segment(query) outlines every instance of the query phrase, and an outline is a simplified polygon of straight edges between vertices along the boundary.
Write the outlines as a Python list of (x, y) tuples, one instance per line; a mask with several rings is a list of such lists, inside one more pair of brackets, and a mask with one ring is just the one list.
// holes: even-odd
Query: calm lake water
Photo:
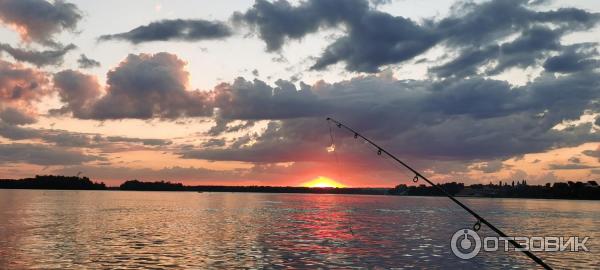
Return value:
[[(467, 269), (496, 268), (532, 269), (536, 267), (526, 256), (516, 252), (482, 252), (471, 260), (460, 260), (451, 253), (450, 239), (457, 230), (471, 227), (475, 221), (446, 198), (343, 195), (227, 193), (90, 191), (60, 191), (0, 190), (0, 269), (129, 269), (286, 268), (390, 268)], [(554, 200), (488, 199), (460, 199), (510, 235), (529, 236), (590, 236), (587, 245), (591, 252), (536, 253), (555, 268), (600, 268), (600, 202)], [(494, 235), (485, 225), (479, 233), (483, 235)]]

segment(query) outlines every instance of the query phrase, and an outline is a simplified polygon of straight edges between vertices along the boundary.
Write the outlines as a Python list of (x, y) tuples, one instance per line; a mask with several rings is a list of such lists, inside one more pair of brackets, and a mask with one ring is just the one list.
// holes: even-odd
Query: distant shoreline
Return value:
[[(103, 183), (92, 182), (88, 177), (47, 175), (15, 180), (11, 179), (0, 179), (0, 189), (61, 190), (96, 190), (131, 191), (172, 191), (199, 192), (226, 192), (249, 193), (327, 194), (382, 195), (405, 196), (420, 196), (435, 197), (446, 196), (433, 187), (423, 185), (415, 186), (399, 185), (393, 188), (352, 188), (318, 187), (268, 186), (225, 186), (209, 185), (187, 186), (180, 183), (161, 182), (146, 182), (135, 180), (126, 181), (118, 187), (108, 187)], [(600, 200), (600, 187), (595, 181), (581, 182), (574, 182), (547, 184), (543, 186), (539, 185), (529, 185), (524, 181), (515, 183), (516, 182), (495, 185), (491, 183), (487, 185), (478, 184), (467, 186), (456, 182), (440, 184), (441, 187), (453, 196), (464, 198), (508, 198), (586, 200)]]
[[(445, 196), (435, 195), (399, 195), (393, 194), (371, 193), (350, 193), (338, 192), (334, 193), (322, 192), (275, 192), (253, 191), (202, 191), (201, 193), (245, 193), (268, 194), (294, 194), (339, 195), (383, 196), (396, 197), (416, 197), (439, 198), (445, 198)], [(110, 191), (123, 192), (169, 192), (174, 193), (179, 192), (190, 193), (200, 193), (197, 191), (189, 190), (181, 190), (177, 191), (169, 190), (123, 190), (116, 188), (109, 188), (102, 190), (78, 189), (56, 189), (34, 188), (4, 188), (0, 187), (0, 190), (28, 190), (51, 191), (95, 191), (106, 192)], [(460, 198), (485, 199), (517, 199), (540, 200), (558, 200), (581, 201), (599, 201), (600, 199), (590, 199), (568, 198), (519, 197), (497, 197), (475, 196), (465, 196), (457, 195), (453, 197)], [(315, 188), (318, 189), (327, 189), (325, 188)], [(340, 190), (345, 188), (336, 188)]]

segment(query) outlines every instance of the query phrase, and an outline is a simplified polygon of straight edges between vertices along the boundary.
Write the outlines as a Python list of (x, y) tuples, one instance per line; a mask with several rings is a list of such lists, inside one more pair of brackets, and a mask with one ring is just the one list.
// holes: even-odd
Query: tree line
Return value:
[[(477, 184), (466, 186), (462, 183), (455, 182), (440, 184), (447, 192), (454, 196), (467, 197), (485, 197), (508, 198), (529, 198), (552, 199), (585, 199), (596, 200), (600, 199), (600, 187), (596, 181), (590, 181), (584, 182), (580, 181), (574, 182), (575, 181), (549, 183), (542, 185), (528, 185), (525, 179), (521, 181), (512, 181), (510, 184), (507, 182), (496, 184), (491, 183), (487, 185)], [(433, 187), (424, 185), (412, 186), (401, 184), (390, 190), (389, 194), (395, 195), (418, 196), (444, 196), (439, 190)]]
[[(229, 186), (207, 185), (188, 186), (181, 183), (175, 183), (163, 181), (147, 182), (136, 180), (130, 180), (123, 183), (118, 187), (107, 187), (104, 183), (93, 182), (89, 178), (77, 176), (37, 175), (34, 178), (15, 179), (0, 179), (0, 189), (48, 189), (71, 190), (104, 190), (149, 191), (183, 191), (206, 192), (249, 192), (272, 193), (307, 193), (330, 194), (357, 194), (380, 195), (429, 196), (444, 196), (439, 190), (430, 186), (422, 185), (410, 186), (402, 183), (391, 189), (385, 188), (318, 188), (283, 186)], [(467, 197), (529, 198), (566, 199), (590, 199), (595, 200), (600, 199), (600, 187), (596, 181), (578, 182), (569, 181), (565, 182), (548, 183), (544, 185), (528, 185), (525, 180), (510, 183), (506, 182), (497, 184), (475, 184), (467, 186), (462, 183), (452, 182), (438, 185), (454, 196)]]

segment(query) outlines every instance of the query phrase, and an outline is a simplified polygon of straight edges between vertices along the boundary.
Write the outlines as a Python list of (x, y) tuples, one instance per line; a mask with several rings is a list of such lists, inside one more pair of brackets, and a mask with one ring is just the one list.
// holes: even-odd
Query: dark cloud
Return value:
[(538, 5), (549, 4), (553, 2), (555, 0), (530, 0), (529, 3), (529, 4), (534, 5)]
[(217, 114), (214, 118), (215, 125), (208, 130), (207, 135), (213, 136), (217, 136), (223, 133), (236, 132), (246, 130), (255, 125), (255, 121), (247, 120), (242, 123), (235, 124), (231, 125), (230, 124), (234, 120), (226, 119), (218, 115)]
[(285, 0), (281, 0), (270, 2), (263, 0), (256, 0), (252, 8), (243, 13), (239, 12), (234, 13), (233, 18), (234, 22), (247, 24), (252, 27), (256, 28), (261, 39), (265, 41), (268, 51), (279, 51), (287, 39), (301, 39), (306, 35), (327, 26), (332, 27), (345, 20), (360, 16), (368, 10), (368, 2), (360, 0), (343, 0), (325, 1), (313, 0), (301, 2), (299, 6), (294, 6)]
[(70, 132), (62, 130), (44, 130), (28, 129), (39, 137), (36, 139), (40, 139), (44, 142), (51, 143), (57, 146), (66, 147), (87, 148), (91, 148), (98, 145), (94, 145), (91, 136), (82, 133)]
[(367, 0), (340, 0), (332, 1), (312, 0), (301, 2), (297, 7), (284, 0), (269, 2), (262, 0), (257, 0), (252, 8), (244, 13), (235, 13), (233, 17), (234, 21), (241, 22), (256, 28), (260, 37), (266, 42), (268, 51), (277, 51), (281, 49), (286, 40), (301, 39), (308, 34), (315, 32), (322, 28), (331, 28), (343, 25), (348, 28), (348, 35), (338, 39), (328, 47), (312, 68), (321, 69), (344, 60), (349, 70), (375, 72), (380, 65), (399, 62), (409, 59), (425, 51), (436, 43), (438, 37), (429, 28), (421, 26), (410, 20), (402, 17), (396, 17), (370, 8)]
[(40, 129), (20, 127), (9, 123), (0, 121), (0, 136), (14, 141), (25, 140), (38, 140), (45, 143), (50, 143), (56, 146), (67, 147), (92, 148), (98, 148), (113, 152), (115, 144), (119, 144), (132, 145), (137, 144), (154, 147), (165, 146), (172, 144), (171, 140), (147, 138), (137, 138), (117, 136), (103, 136), (99, 134), (81, 133), (55, 129)]
[(205, 147), (220, 147), (225, 146), (226, 142), (225, 139), (221, 138), (210, 138), (210, 139), (203, 143), (202, 145)]
[(0, 0), (0, 21), (14, 28), (19, 32), (21, 39), (28, 42), (31, 41), (54, 46), (59, 45), (53, 39), (54, 35), (65, 30), (74, 30), (78, 22), (82, 17), (81, 11), (73, 4), (60, 0), (49, 2), (45, 0)]
[[(595, 26), (600, 19), (599, 14), (591, 13), (577, 9), (560, 9), (552, 11), (534, 11), (526, 6), (527, 1), (515, 0), (507, 1), (492, 1), (476, 4), (470, 2), (462, 3), (455, 7), (456, 13), (448, 18), (441, 20), (438, 25), (438, 29), (446, 36), (444, 44), (450, 48), (459, 50), (458, 56), (441, 66), (434, 67), (430, 70), (440, 77), (457, 76), (467, 76), (479, 73), (479, 69), (489, 66), (483, 69), (483, 73), (489, 75), (495, 75), (509, 68), (516, 67), (524, 68), (536, 65), (552, 53), (567, 50), (572, 46), (564, 46), (559, 42), (565, 34), (576, 31), (588, 30)], [(498, 39), (504, 39), (516, 33), (521, 33), (519, 37), (513, 41), (498, 44)]]
[(214, 136), (227, 132), (243, 131), (259, 120), (272, 120), (265, 132), (259, 135), (249, 133), (222, 147), (198, 150), (184, 149), (180, 152), (183, 157), (217, 160), (235, 160), (253, 162), (321, 161), (325, 154), (319, 151), (328, 143), (323, 140), (324, 116), (336, 116), (388, 146), (397, 148), (404, 153), (426, 159), (494, 160), (599, 140), (598, 134), (590, 133), (591, 124), (582, 124), (558, 130), (554, 126), (569, 120), (577, 120), (585, 112), (598, 110), (593, 101), (599, 98), (600, 80), (595, 72), (576, 73), (558, 77), (548, 73), (523, 86), (511, 86), (508, 82), (475, 76), (469, 79), (457, 78), (431, 81), (399, 80), (389, 77), (367, 76), (332, 84), (322, 82), (309, 86), (301, 83), (299, 87), (288, 81), (278, 80), (273, 87), (260, 80), (248, 81), (240, 77), (232, 83), (224, 83), (207, 92), (186, 91), (187, 73), (183, 69), (184, 63), (174, 55), (163, 53), (154, 55), (131, 55), (108, 74), (107, 93), (103, 97), (98, 85), (92, 77), (73, 71), (64, 71), (55, 75), (55, 85), (59, 88), (60, 98), (66, 105), (59, 112), (72, 112), (75, 117), (88, 119), (157, 118), (171, 119), (184, 116), (215, 116), (216, 124), (208, 133)]
[(107, 87), (105, 95), (99, 96), (101, 91), (95, 78), (75, 71), (65, 71), (55, 75), (55, 83), (62, 101), (67, 105), (53, 112), (58, 113), (72, 112), (75, 117), (85, 119), (96, 119), (100, 120), (132, 118), (141, 119), (159, 118), (170, 119), (187, 116), (208, 116), (212, 114), (208, 93), (200, 91), (187, 91), (189, 75), (184, 68), (186, 64), (175, 55), (166, 53), (130, 55), (118, 66), (110, 71), (107, 75)]
[(581, 161), (580, 158), (576, 157), (572, 157), (568, 159), (569, 162), (578, 164), (582, 162)]
[[(337, 117), (395, 152), (421, 159), (493, 160), (562, 147), (574, 146), (582, 143), (600, 140), (600, 135), (590, 132), (591, 124), (582, 124), (559, 130), (553, 128), (566, 120), (576, 120), (587, 110), (595, 108), (592, 101), (599, 98), (600, 83), (597, 74), (579, 73), (561, 77), (543, 76), (524, 86), (514, 87), (503, 81), (479, 78), (465, 79), (449, 79), (441, 81), (404, 81), (371, 76), (333, 84), (321, 83), (301, 91), (307, 91), (305, 95), (289, 96), (284, 106), (274, 106), (267, 103), (278, 101), (268, 98), (246, 98), (252, 91), (269, 92), (260, 82), (243, 83), (262, 90), (247, 88), (239, 93), (228, 91), (227, 101), (238, 100), (237, 102), (226, 102), (216, 105), (221, 112), (234, 111), (227, 114), (230, 120), (240, 119), (269, 120), (279, 114), (281, 121), (272, 121), (262, 134), (249, 134), (251, 144), (248, 137), (241, 137), (224, 148), (185, 150), (181, 151), (182, 157), (215, 160), (233, 160), (251, 162), (323, 161), (328, 159), (324, 150), (330, 144), (324, 119), (326, 115)], [(343, 146), (356, 143), (352, 140), (345, 142), (346, 136), (342, 136), (339, 143)], [(306, 102), (307, 95), (312, 102)]]
[(281, 119), (308, 116), (322, 115), (324, 109), (318, 106), (319, 101), (308, 85), (302, 84), (299, 90), (290, 82), (282, 80), (275, 81), (275, 87), (271, 87), (261, 80), (248, 81), (242, 78), (237, 78), (233, 84), (222, 84), (216, 87), (214, 91), (214, 106), (219, 108), (220, 117), (227, 119), (255, 120), (260, 119)]
[(136, 44), (144, 42), (176, 40), (189, 41), (194, 41), (226, 38), (232, 35), (232, 31), (226, 24), (217, 21), (195, 20), (186, 20), (178, 19), (176, 20), (163, 20), (151, 23), (147, 25), (138, 27), (128, 32), (102, 36), (98, 39), (102, 41), (113, 40), (124, 40)]
[(559, 55), (548, 58), (543, 65), (545, 70), (551, 72), (569, 73), (594, 69), (600, 67), (600, 61), (593, 58), (598, 56), (598, 52), (594, 44), (586, 44), (589, 46), (572, 46), (565, 50)]
[(99, 98), (101, 94), (100, 86), (95, 77), (90, 76), (74, 70), (66, 70), (56, 73), (54, 76), (54, 85), (58, 90), (59, 98), (65, 105), (60, 109), (50, 111), (54, 114), (60, 114), (70, 112), (77, 118), (89, 118), (92, 113), (93, 106)]
[(105, 139), (109, 142), (119, 142), (136, 143), (140, 143), (144, 145), (151, 146), (163, 146), (171, 144), (172, 142), (168, 140), (160, 139), (148, 139), (134, 138), (118, 136), (109, 136)]
[(535, 25), (544, 24), (551, 24), (557, 27), (557, 31), (566, 32), (590, 29), (595, 26), (600, 18), (598, 14), (575, 8), (564, 8), (547, 11), (537, 11), (528, 7), (526, 0), (493, 0), (477, 4), (470, 1), (459, 2), (453, 8), (453, 14), (439, 21), (436, 27), (439, 32), (443, 33), (446, 43), (451, 46), (484, 46), (516, 33), (526, 31)]
[(459, 56), (448, 62), (442, 65), (431, 68), (430, 71), (440, 77), (448, 77), (452, 76), (463, 77), (469, 76), (478, 73), (480, 68), (486, 64), (491, 60), (497, 58), (500, 52), (500, 47), (496, 45), (492, 45), (481, 49), (467, 48), (459, 52)]
[(492, 161), (486, 162), (478, 166), (475, 166), (473, 169), (481, 171), (485, 173), (492, 173), (500, 171), (504, 166), (502, 160), (496, 160)]
[(86, 69), (91, 68), (100, 67), (101, 63), (93, 59), (88, 58), (85, 54), (81, 54), (79, 59), (77, 61), (79, 65), (79, 68)]
[(365, 72), (378, 72), (380, 66), (390, 64), (403, 62), (423, 53), (435, 45), (439, 40), (439, 36), (431, 28), (420, 26), (411, 20), (401, 17), (396, 17), (383, 12), (371, 11), (359, 18), (348, 23), (349, 35), (338, 39), (329, 45), (311, 68), (315, 70), (321, 70), (333, 64), (344, 61), (347, 70)]
[[(306, 130), (300, 133), (285, 132), (283, 129), (290, 128), (274, 122), (270, 122), (268, 127), (261, 136), (256, 138), (259, 141), (251, 146), (245, 145), (253, 138), (247, 135), (237, 138), (231, 147), (227, 148), (214, 148), (198, 150), (199, 149), (186, 150), (181, 152), (182, 158), (216, 160), (229, 161), (262, 162), (271, 163), (295, 161), (320, 161), (327, 160), (323, 154), (314, 155), (324, 148), (325, 144), (320, 143), (322, 136), (315, 137), (319, 139), (313, 141), (309, 140), (308, 133), (316, 133), (319, 131), (315, 131)], [(289, 125), (299, 121), (285, 121)], [(321, 130), (320, 135), (324, 135)], [(274, 147), (277, 145), (281, 147)]]
[(521, 36), (514, 41), (505, 43), (500, 46), (497, 61), (499, 62), (492, 69), (486, 72), (487, 74), (492, 75), (498, 74), (503, 71), (509, 68), (516, 67), (524, 68), (534, 66), (537, 62), (537, 60), (544, 58), (549, 52), (556, 51), (561, 49), (560, 40), (561, 32), (544, 27), (533, 27), (523, 31)]
[(27, 62), (39, 67), (51, 65), (56, 66), (62, 65), (64, 57), (68, 52), (77, 48), (74, 44), (70, 44), (64, 47), (54, 50), (36, 51), (20, 49), (21, 48), (14, 48), (7, 44), (0, 43), (0, 51), (4, 51), (11, 55), (15, 60), (23, 62)]
[(20, 65), (0, 60), (0, 101), (4, 104), (11, 104), (23, 109), (30, 106), (32, 102), (40, 100), (40, 98), (48, 94), (49, 90), (47, 86), (48, 82), (48, 79), (46, 74), (37, 70), (24, 67)]
[(0, 120), (0, 136), (12, 140), (23, 140), (37, 138), (41, 136), (40, 133), (33, 129), (20, 127)]
[[(233, 132), (251, 127), (254, 119), (283, 119), (296, 117), (321, 115), (325, 109), (314, 104), (319, 102), (308, 85), (301, 83), (299, 89), (289, 81), (277, 80), (274, 88), (259, 80), (249, 81), (242, 78), (236, 79), (232, 84), (224, 83), (217, 86), (211, 91), (187, 91), (188, 74), (184, 69), (185, 63), (172, 54), (160, 53), (153, 55), (130, 55), (119, 66), (108, 73), (106, 94), (102, 96), (100, 86), (94, 77), (72, 70), (62, 71), (54, 75), (54, 85), (58, 91), (60, 99), (65, 105), (61, 109), (50, 110), (52, 114), (72, 113), (76, 118), (101, 120), (133, 118), (144, 119), (156, 118), (173, 119), (186, 116), (213, 116), (213, 108), (219, 108), (218, 115), (222, 122), (212, 130), (213, 136), (222, 132)], [(245, 124), (227, 127), (228, 122), (235, 119), (248, 120)]]
[[(455, 5), (451, 15), (438, 21), (428, 20), (418, 23), (406, 18), (379, 11), (370, 6), (367, 0), (336, 1), (310, 0), (294, 5), (285, 0), (272, 2), (257, 0), (252, 8), (243, 13), (236, 13), (232, 16), (234, 21), (248, 25), (256, 29), (260, 38), (266, 42), (268, 51), (279, 51), (287, 40), (300, 40), (308, 34), (316, 32), (323, 28), (344, 28), (347, 34), (337, 39), (325, 49), (312, 68), (318, 70), (343, 61), (349, 71), (377, 72), (382, 65), (400, 63), (412, 59), (438, 44), (460, 50), (459, 56), (445, 65), (433, 70), (439, 75), (474, 74), (478, 65), (495, 60), (499, 63), (487, 73), (496, 74), (510, 67), (528, 67), (545, 57), (550, 52), (561, 49), (559, 40), (566, 33), (591, 29), (600, 19), (600, 15), (579, 9), (568, 8), (546, 11), (536, 11), (529, 6), (529, 1), (521, 0), (496, 0), (479, 3), (467, 1)], [(498, 40), (507, 39), (516, 34), (522, 35), (517, 40), (499, 45)]]
[(600, 147), (596, 150), (586, 150), (582, 152), (584, 155), (597, 158), (600, 160)]
[(582, 164), (550, 164), (549, 167), (550, 170), (572, 170), (589, 169), (593, 169), (599, 167), (597, 166), (593, 166)]
[(12, 143), (14, 144), (0, 144), (0, 164), (26, 163), (38, 165), (76, 165), (92, 161), (103, 160), (103, 158), (84, 154), (80, 152), (73, 151), (41, 145)]
[(20, 125), (31, 124), (36, 122), (36, 119), (32, 116), (24, 112), (19, 110), (12, 107), (8, 107), (3, 109), (0, 106), (0, 120), (12, 125)]
[(370, 0), (371, 3), (376, 6), (390, 4), (395, 0)]

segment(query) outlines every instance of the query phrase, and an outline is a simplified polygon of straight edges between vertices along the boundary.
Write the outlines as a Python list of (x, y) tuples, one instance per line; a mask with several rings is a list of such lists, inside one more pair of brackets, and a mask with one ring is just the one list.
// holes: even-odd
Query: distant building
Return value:
[(497, 195), (497, 191), (494, 187), (486, 186), (481, 187), (483, 188), (478, 188), (466, 187), (456, 194), (456, 196), (463, 197), (493, 197)]

